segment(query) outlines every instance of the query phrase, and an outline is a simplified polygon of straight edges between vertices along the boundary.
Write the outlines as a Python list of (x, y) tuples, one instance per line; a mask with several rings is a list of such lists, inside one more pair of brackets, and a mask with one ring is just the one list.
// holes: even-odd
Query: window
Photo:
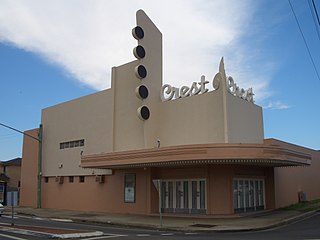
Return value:
[(79, 181), (80, 183), (84, 183), (85, 181), (85, 176), (79, 176)]
[(45, 183), (48, 183), (49, 181), (49, 177), (45, 177), (44, 179)]
[(135, 184), (136, 178), (135, 174), (125, 174), (124, 185), (124, 192), (125, 197), (124, 201), (127, 203), (134, 203), (135, 201)]
[(69, 183), (73, 183), (74, 181), (74, 176), (69, 176)]
[(83, 147), (84, 145), (85, 140), (83, 139), (79, 140), (65, 142), (62, 142), (58, 145), (60, 145), (60, 149), (74, 148), (77, 147)]

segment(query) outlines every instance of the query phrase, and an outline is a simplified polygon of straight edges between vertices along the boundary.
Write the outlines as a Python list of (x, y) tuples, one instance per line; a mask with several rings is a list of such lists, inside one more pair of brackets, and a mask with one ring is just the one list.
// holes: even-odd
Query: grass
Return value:
[(316, 199), (316, 200), (302, 202), (290, 205), (290, 206), (284, 208), (284, 210), (294, 210), (305, 211), (309, 211), (316, 210), (320, 208), (320, 199)]

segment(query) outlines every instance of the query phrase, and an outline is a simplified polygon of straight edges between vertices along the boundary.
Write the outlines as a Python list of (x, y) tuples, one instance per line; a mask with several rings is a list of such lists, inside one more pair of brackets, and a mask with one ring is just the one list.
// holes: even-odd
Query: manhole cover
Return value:
[(208, 228), (211, 228), (216, 226), (218, 225), (204, 224), (194, 224), (189, 226), (194, 227)]

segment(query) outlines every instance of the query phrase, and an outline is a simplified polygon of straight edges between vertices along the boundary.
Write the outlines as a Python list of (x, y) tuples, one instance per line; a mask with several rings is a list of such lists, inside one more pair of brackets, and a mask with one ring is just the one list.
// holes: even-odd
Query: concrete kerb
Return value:
[(25, 235), (34, 236), (53, 239), (57, 238), (60, 239), (76, 238), (85, 237), (93, 237), (102, 236), (103, 234), (103, 232), (97, 231), (89, 232), (69, 233), (62, 234), (56, 233), (56, 234), (43, 231), (39, 231), (24, 229), (20, 229), (13, 226), (1, 227), (0, 225), (0, 229), (1, 229), (8, 232), (16, 233)]
[(135, 223), (122, 222), (116, 221), (97, 221), (88, 219), (84, 219), (70, 218), (73, 222), (100, 224), (107, 225), (111, 225), (121, 227), (145, 229), (161, 231), (187, 232), (221, 232), (219, 233), (228, 232), (236, 232), (255, 231), (259, 231), (266, 230), (282, 226), (302, 220), (310, 217), (320, 211), (318, 210), (312, 210), (314, 211), (305, 212), (295, 216), (270, 224), (262, 226), (256, 227), (247, 227), (241, 228), (227, 227), (219, 226), (215, 228), (198, 228), (187, 226), (189, 227), (177, 227), (163, 226), (147, 224)]
[[(292, 217), (281, 220), (277, 220), (277, 221), (271, 224), (267, 224), (262, 226), (246, 226), (242, 227), (232, 226), (217, 226), (210, 228), (203, 228), (193, 227), (189, 225), (183, 226), (163, 226), (161, 227), (157, 224), (144, 224), (140, 222), (133, 223), (124, 221), (102, 220), (69, 216), (65, 218), (72, 220), (73, 222), (84, 223), (89, 223), (105, 225), (111, 225), (120, 227), (145, 229), (161, 231), (189, 232), (233, 232), (254, 231), (258, 231), (270, 229), (278, 227), (298, 221), (302, 220), (311, 216), (315, 214), (320, 209), (302, 213)], [(21, 211), (19, 214), (31, 216), (38, 216), (35, 214), (25, 214)]]
[(217, 229), (213, 231), (218, 232), (222, 232), (220, 233), (227, 232), (243, 232), (256, 231), (260, 231), (272, 229), (290, 224), (301, 221), (310, 217), (311, 217), (318, 212), (320, 211), (318, 210), (312, 210), (314, 211), (305, 212), (290, 218), (284, 219), (275, 223), (266, 225), (265, 226), (248, 228), (238, 229)]

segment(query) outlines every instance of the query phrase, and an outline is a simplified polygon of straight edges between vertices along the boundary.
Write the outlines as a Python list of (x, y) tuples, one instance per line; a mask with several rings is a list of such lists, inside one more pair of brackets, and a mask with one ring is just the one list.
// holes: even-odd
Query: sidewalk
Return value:
[[(65, 221), (71, 220), (77, 222), (84, 222), (108, 224), (153, 229), (158, 229), (174, 231), (196, 232), (203, 231), (214, 231), (218, 232), (237, 231), (250, 231), (267, 229), (282, 225), (287, 224), (312, 215), (318, 210), (316, 209), (311, 211), (295, 210), (283, 210), (265, 211), (257, 213), (238, 216), (223, 216), (219, 217), (215, 216), (205, 216), (200, 218), (176, 216), (163, 216), (163, 225), (160, 226), (159, 216), (128, 215), (88, 212), (81, 212), (65, 210), (47, 209), (39, 209), (20, 207), (15, 209), (15, 213), (26, 215)], [(6, 212), (9, 213), (11, 209), (7, 209)]]

